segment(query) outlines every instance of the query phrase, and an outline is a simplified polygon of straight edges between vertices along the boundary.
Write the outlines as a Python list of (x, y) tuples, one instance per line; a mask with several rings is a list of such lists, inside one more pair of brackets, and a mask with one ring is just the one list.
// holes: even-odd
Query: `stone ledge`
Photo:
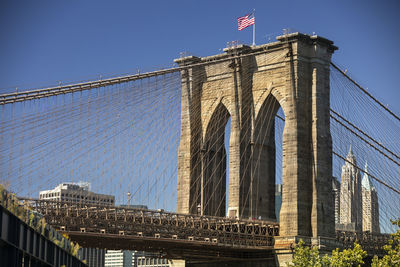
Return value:
[(192, 64), (198, 62), (200, 62), (201, 59), (199, 57), (195, 56), (186, 56), (188, 57), (177, 58), (179, 59), (174, 59), (174, 62), (180, 65)]
[(294, 40), (298, 40), (311, 41), (326, 45), (332, 49), (332, 51), (338, 50), (338, 47), (334, 45), (334, 42), (326, 38), (316, 35), (310, 35), (297, 32), (296, 33), (292, 33), (285, 35), (278, 36), (275, 38), (279, 41), (283, 42), (287, 40), (290, 41)]
[(234, 52), (238, 51), (243, 52), (250, 51), (251, 49), (251, 47), (247, 45), (239, 44), (241, 45), (237, 45), (229, 47), (223, 48), (223, 51), (227, 53), (230, 52)]

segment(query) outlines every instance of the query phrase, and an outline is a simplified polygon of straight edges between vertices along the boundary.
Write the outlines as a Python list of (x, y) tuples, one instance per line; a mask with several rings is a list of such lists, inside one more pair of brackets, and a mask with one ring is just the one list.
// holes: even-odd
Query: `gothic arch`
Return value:
[(203, 199), (203, 211), (205, 215), (221, 216), (225, 216), (226, 188), (226, 153), (224, 140), (225, 138), (225, 127), (230, 117), (230, 114), (224, 104), (220, 102), (215, 109), (206, 128), (202, 150), (202, 167), (204, 188)]
[(262, 100), (264, 100), (260, 106), (255, 117), (253, 135), (251, 145), (252, 143), (251, 164), (252, 162), (251, 173), (252, 187), (253, 187), (251, 199), (252, 203), (250, 208), (254, 217), (260, 217), (263, 219), (272, 220), (276, 220), (275, 207), (275, 168), (276, 164), (275, 133), (275, 116), (280, 107), (279, 102), (271, 92)]
[[(220, 111), (217, 111), (217, 108), (220, 108), (220, 105), (224, 106), (224, 107), (228, 112), (230, 115), (231, 113), (229, 100), (225, 97), (223, 97), (220, 93), (219, 96), (214, 99), (210, 100), (208, 100), (202, 109), (207, 111), (203, 114), (202, 124), (202, 128), (204, 129), (208, 129), (211, 119), (215, 113)], [(204, 131), (202, 137), (204, 141), (205, 137), (207, 131)]]
[(260, 111), (266, 102), (267, 98), (272, 97), (270, 96), (274, 97), (279, 104), (285, 114), (287, 114), (286, 109), (286, 101), (284, 97), (280, 92), (279, 87), (273, 87), (272, 84), (267, 88), (265, 89), (258, 99), (254, 101), (254, 110), (255, 118), (257, 118)]

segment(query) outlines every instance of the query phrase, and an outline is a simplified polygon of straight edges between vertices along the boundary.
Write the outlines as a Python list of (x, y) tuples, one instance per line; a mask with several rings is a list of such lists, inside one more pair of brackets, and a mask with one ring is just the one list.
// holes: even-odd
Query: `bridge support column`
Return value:
[[(200, 98), (201, 90), (201, 72), (200, 68), (190, 68), (181, 71), (182, 83), (181, 108), (181, 137), (179, 146), (178, 159), (177, 203), (177, 213), (197, 214), (197, 207), (200, 203), (201, 199), (200, 192), (202, 169), (201, 149), (202, 144), (201, 139), (202, 134), (201, 115), (201, 102)], [(201, 59), (192, 56), (176, 60), (179, 65), (189, 65), (197, 62)]]
[(312, 244), (331, 252), (334, 247), (330, 245), (332, 240), (335, 236), (334, 209), (334, 204), (332, 186), (332, 143), (330, 131), (330, 101), (329, 72), (331, 55), (335, 48), (329, 40), (312, 36), (309, 41), (297, 42), (292, 45), (292, 50), (289, 55), (290, 59), (288, 68), (291, 73), (287, 77), (292, 77), (291, 88), (293, 88), (292, 95), (286, 98), (289, 103), (289, 108), (292, 112), (285, 111), (286, 117), (283, 141), (283, 182), (282, 205), (280, 217), (280, 236), (275, 241), (275, 247), (278, 251), (277, 258), (280, 265), (285, 267), (285, 262), (292, 257), (294, 245), (301, 239), (309, 240)]
[[(330, 65), (328, 61), (323, 62), (315, 60), (311, 63), (312, 73), (312, 135), (312, 148), (311, 155), (313, 168), (312, 169), (313, 187), (312, 212), (311, 216), (312, 236), (333, 237), (335, 233), (334, 205), (331, 204), (335, 201), (332, 189), (332, 140), (330, 130), (330, 87), (329, 83), (330, 71)], [(317, 52), (323, 48), (317, 46)]]
[[(231, 61), (230, 65), (229, 90), (231, 101), (231, 125), (229, 149), (229, 190), (228, 213), (229, 217), (244, 218), (248, 218), (253, 215), (251, 209), (254, 201), (251, 196), (251, 170), (250, 157), (252, 150), (251, 144), (252, 124), (252, 108), (253, 104), (252, 89), (252, 71), (251, 67), (254, 59), (245, 57), (240, 59), (236, 58)], [(239, 56), (248, 53), (251, 49), (247, 46), (240, 45), (223, 49), (228, 55)]]
[(332, 182), (332, 162), (329, 108), (329, 72), (331, 55), (335, 48), (329, 40), (315, 36), (292, 36), (299, 41), (290, 44), (287, 65), (286, 102), (283, 106), (286, 117), (283, 139), (283, 182), (282, 205), (280, 217), (280, 235), (288, 237), (302, 236), (317, 237), (334, 237), (334, 222)]

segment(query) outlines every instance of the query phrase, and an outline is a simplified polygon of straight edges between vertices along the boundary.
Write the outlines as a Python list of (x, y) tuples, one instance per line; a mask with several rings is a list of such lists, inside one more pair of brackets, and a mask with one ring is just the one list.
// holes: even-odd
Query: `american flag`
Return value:
[(255, 20), (254, 11), (253, 13), (240, 17), (237, 19), (238, 23), (238, 30), (240, 31), (249, 26), (255, 24)]

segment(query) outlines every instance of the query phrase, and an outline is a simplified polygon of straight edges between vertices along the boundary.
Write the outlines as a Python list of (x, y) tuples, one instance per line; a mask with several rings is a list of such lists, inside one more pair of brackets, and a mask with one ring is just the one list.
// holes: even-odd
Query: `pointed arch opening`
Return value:
[(230, 115), (226, 107), (221, 103), (219, 103), (212, 115), (207, 127), (202, 148), (202, 187), (203, 192), (199, 193), (202, 197), (200, 205), (202, 208), (204, 215), (221, 216), (225, 216), (226, 202), (226, 191), (227, 159), (227, 155), (225, 145), (225, 136), (226, 126), (229, 119)]
[(251, 143), (252, 147), (251, 152), (251, 167), (250, 188), (251, 192), (250, 213), (250, 217), (267, 220), (279, 221), (279, 216), (280, 206), (282, 202), (282, 143), (285, 115), (277, 99), (270, 93), (263, 103), (258, 112), (254, 121), (254, 128)]

